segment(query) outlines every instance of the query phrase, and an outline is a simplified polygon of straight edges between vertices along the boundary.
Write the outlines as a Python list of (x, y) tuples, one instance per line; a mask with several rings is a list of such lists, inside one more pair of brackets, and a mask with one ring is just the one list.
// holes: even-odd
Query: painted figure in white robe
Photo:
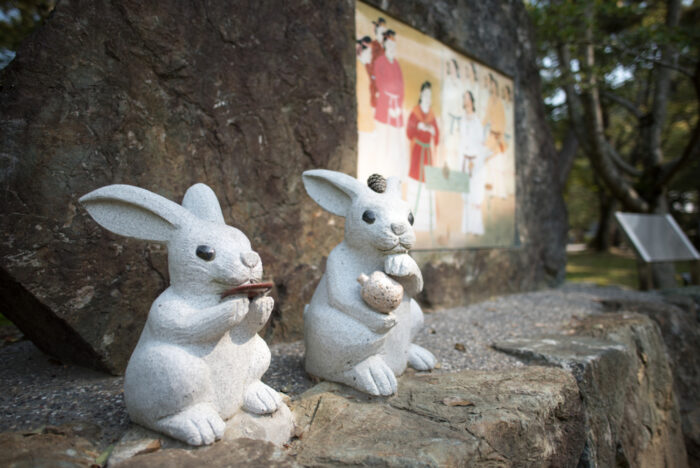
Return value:
[(485, 192), (485, 178), (484, 163), (488, 151), (484, 145), (484, 130), (481, 122), (477, 116), (473, 93), (467, 90), (463, 96), (463, 116), (460, 123), (460, 140), (459, 151), (462, 161), (461, 171), (470, 175), (469, 192), (462, 195), (463, 199), (462, 225), (461, 229), (463, 233), (478, 235), (484, 235), (482, 208)]
[(462, 99), (463, 89), (460, 77), (460, 70), (456, 59), (449, 59), (445, 61), (445, 73), (441, 93), (441, 119), (443, 131), (442, 146), (442, 150), (444, 153), (443, 159), (451, 170), (460, 170), (460, 163), (458, 149), (460, 139), (459, 136), (460, 122), (463, 113), (462, 108)]

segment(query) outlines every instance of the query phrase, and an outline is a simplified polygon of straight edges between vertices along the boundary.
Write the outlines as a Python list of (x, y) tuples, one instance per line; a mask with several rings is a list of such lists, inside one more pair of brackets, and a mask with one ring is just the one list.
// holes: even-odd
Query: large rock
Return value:
[[(4, 196), (0, 200), (0, 224), (5, 235), (0, 243), (0, 292), (4, 313), (43, 350), (60, 357), (117, 373), (123, 370), (153, 300), (169, 281), (163, 247), (117, 237), (98, 227), (77, 203), (78, 196), (112, 182), (138, 185), (178, 201), (193, 182), (206, 182), (219, 195), (227, 222), (243, 229), (262, 256), (266, 275), (275, 282), (277, 305), (266, 337), (273, 339), (293, 339), (301, 337), (303, 309), (324, 269), (324, 257), (342, 238), (342, 224), (321, 211), (302, 191), (300, 173), (315, 166), (355, 173), (357, 128), (355, 107), (354, 2), (291, 1), (262, 3), (161, 2), (72, 0), (60, 2), (47, 22), (21, 46), (14, 61), (0, 75), (0, 127), (0, 176)], [(566, 215), (557, 183), (555, 151), (545, 123), (531, 30), (524, 6), (516, 0), (383, 2), (373, 0), (373, 4), (448, 45), (514, 77), (519, 248), (418, 254), (426, 284), (423, 300), (433, 306), (452, 305), (502, 292), (532, 289), (564, 278)]]
[(155, 446), (153, 451), (146, 451), (127, 460), (119, 463), (109, 463), (108, 467), (123, 468), (193, 468), (206, 467), (210, 468), (257, 467), (286, 468), (296, 468), (301, 467), (295, 461), (285, 454), (283, 450), (269, 442), (244, 438), (220, 441), (210, 446), (199, 448), (195, 450), (182, 448), (166, 450), (161, 450)]
[(668, 296), (665, 300), (674, 302), (677, 306), (665, 302), (648, 300), (615, 298), (601, 301), (608, 310), (634, 312), (648, 316), (658, 325), (664, 340), (669, 357), (676, 394), (678, 399), (684, 437), (690, 466), (700, 466), (700, 324), (698, 318), (698, 307), (692, 298), (681, 296)]
[(0, 466), (11, 468), (51, 468), (55, 467), (70, 468), (90, 468), (95, 466), (100, 456), (94, 444), (88, 439), (89, 435), (84, 432), (100, 430), (90, 423), (76, 424), (57, 426), (47, 426), (36, 432), (8, 432), (0, 433)]
[(661, 466), (682, 468), (688, 466), (680, 419), (669, 362), (661, 335), (656, 325), (646, 317), (636, 314), (606, 314), (586, 316), (577, 326), (577, 334), (572, 336), (548, 336), (536, 338), (515, 338), (494, 344), (497, 349), (513, 354), (531, 362), (556, 366), (569, 370), (576, 379), (583, 399), (587, 435), (586, 446), (579, 463), (579, 467), (619, 466), (657, 467)]
[[(220, 442), (229, 442), (238, 439), (250, 439), (273, 444), (280, 447), (289, 441), (294, 431), (294, 424), (287, 404), (282, 404), (276, 412), (271, 415), (256, 415), (241, 411), (227, 421), (224, 435)], [(110, 466), (130, 460), (139, 455), (162, 449), (178, 453), (182, 451), (199, 451), (201, 447), (193, 446), (165, 435), (135, 424), (133, 424), (129, 429), (114, 446), (109, 456), (108, 462)]]
[(583, 449), (585, 436), (581, 403), (575, 381), (567, 372), (552, 368), (530, 367), (495, 373), (470, 371), (448, 374), (406, 376), (399, 380), (399, 395), (386, 399), (371, 398), (337, 384), (323, 383), (306, 392), (292, 405), (298, 424), (303, 432), (292, 448), (299, 463), (306, 466), (394, 466), (398, 467), (505, 466), (575, 466)]
[(0, 166), (3, 196), (0, 200), (0, 225), (4, 234), (0, 247), (2, 311), (42, 349), (59, 357), (117, 373), (123, 371), (153, 301), (169, 282), (164, 249), (154, 244), (118, 238), (98, 226), (77, 203), (78, 197), (104, 184), (123, 183), (138, 185), (179, 202), (188, 186), (199, 181), (209, 184), (219, 196), (227, 222), (244, 230), (262, 257), (266, 276), (276, 283), (277, 308), (272, 333), (277, 336), (301, 336), (301, 311), (321, 275), (323, 258), (342, 237), (342, 226), (334, 225), (302, 191), (301, 171), (318, 166), (353, 172), (356, 141), (354, 71), (354, 2), (297, 1), (243, 4), (88, 0), (60, 2), (44, 26), (21, 46), (14, 61), (2, 72)]

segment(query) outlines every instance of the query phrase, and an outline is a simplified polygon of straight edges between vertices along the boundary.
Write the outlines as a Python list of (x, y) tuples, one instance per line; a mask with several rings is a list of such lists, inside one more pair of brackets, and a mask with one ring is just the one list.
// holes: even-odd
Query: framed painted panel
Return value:
[(514, 92), (512, 79), (456, 51), (367, 5), (357, 2), (356, 29), (358, 128), (358, 179), (365, 180), (373, 173), (402, 178), (402, 194), (414, 211), (417, 240), (415, 248), (421, 250), (513, 246), (515, 238), (515, 197)]

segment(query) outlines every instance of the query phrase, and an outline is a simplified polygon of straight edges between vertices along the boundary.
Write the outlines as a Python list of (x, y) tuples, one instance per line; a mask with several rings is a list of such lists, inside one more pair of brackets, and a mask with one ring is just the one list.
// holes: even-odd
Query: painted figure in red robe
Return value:
[(398, 128), (403, 127), (403, 115), (404, 83), (401, 68), (396, 57), (396, 45), (395, 38), (396, 32), (389, 30), (384, 33), (384, 54), (377, 58), (373, 67), (377, 91), (377, 99), (375, 113), (375, 120)]
[(375, 39), (371, 41), (369, 45), (371, 52), (371, 59), (368, 65), (366, 66), (370, 75), (370, 103), (373, 108), (376, 107), (377, 101), (377, 95), (376, 78), (374, 72), (374, 66), (376, 61), (379, 57), (384, 55), (384, 48), (383, 44), (384, 40), (384, 35), (386, 31), (386, 22), (384, 18), (380, 17), (377, 20), (372, 22), (374, 25)]
[(422, 84), (420, 95), (419, 104), (414, 107), (409, 117), (407, 126), (406, 133), (411, 145), (409, 176), (410, 177), (421, 182), (425, 182), (425, 174), (424, 167), (434, 165), (433, 156), (435, 148), (439, 142), (439, 131), (436, 118), (431, 108), (432, 89), (430, 82), (427, 81)]

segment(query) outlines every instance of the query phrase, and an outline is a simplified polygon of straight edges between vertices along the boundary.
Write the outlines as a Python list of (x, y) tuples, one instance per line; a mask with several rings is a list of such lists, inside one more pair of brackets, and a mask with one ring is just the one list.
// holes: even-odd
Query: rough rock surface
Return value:
[[(347, 424), (353, 424), (353, 412), (364, 418), (374, 418), (373, 409), (433, 428), (440, 443), (465, 439), (466, 449), (451, 445), (447, 451), (480, 448), (494, 456), (493, 466), (542, 466), (538, 461), (518, 464), (510, 446), (524, 447), (520, 442), (552, 444), (566, 450), (578, 445), (580, 452), (573, 465), (590, 466), (594, 460), (611, 460), (632, 466), (681, 466), (686, 452), (679, 432), (678, 411), (670, 387), (669, 369), (680, 369), (690, 378), (699, 372), (692, 362), (669, 362), (660, 339), (659, 329), (647, 317), (626, 311), (636, 303), (636, 312), (655, 309), (673, 331), (676, 327), (698, 327), (690, 322), (682, 322), (673, 314), (687, 312), (664, 302), (660, 295), (586, 286), (567, 286), (559, 289), (507, 296), (462, 308), (437, 311), (427, 317), (427, 326), (417, 340), (437, 355), (442, 368), (429, 374), (405, 375), (397, 396), (387, 399), (372, 399), (325, 384), (312, 389), (314, 384), (303, 371), (301, 342), (271, 345), (272, 364), (263, 381), (290, 394), (296, 405), (308, 405), (309, 399), (324, 394), (330, 399), (319, 406), (346, 415)], [(90, 420), (100, 427), (80, 432), (101, 453), (118, 440), (129, 427), (121, 393), (122, 377), (112, 377), (68, 364), (64, 365), (40, 353), (29, 341), (23, 341), (0, 348), (0, 430), (40, 434), (42, 425), (56, 425), (78, 420)], [(571, 421), (549, 419), (553, 413), (529, 411), (537, 405), (552, 407), (556, 395), (573, 395), (580, 406), (579, 417)], [(331, 437), (318, 429), (316, 420), (294, 445), (299, 463), (317, 463), (303, 457), (323, 452), (324, 447), (312, 447), (313, 440), (325, 443)], [(672, 359), (675, 349), (691, 350), (697, 342), (682, 342), (694, 335), (678, 330), (668, 336), (661, 325), (664, 338), (678, 341), (665, 343)], [(502, 411), (490, 404), (502, 394), (509, 396), (505, 401), (527, 400), (527, 406), (512, 411), (505, 404)], [(520, 359), (491, 348), (491, 342), (507, 342)], [(362, 444), (368, 443), (373, 425), (357, 426)], [(564, 441), (554, 429), (569, 426), (571, 443)], [(503, 419), (503, 430), (475, 420), (477, 415), (484, 422)], [(514, 414), (529, 422), (518, 430), (512, 419)], [(530, 381), (537, 372), (555, 379), (540, 378), (539, 387)], [(332, 420), (325, 429), (344, 431), (337, 420)], [(414, 456), (424, 460), (432, 451), (416, 449)], [(561, 455), (530, 454), (526, 447), (524, 457), (557, 457)], [(556, 336), (554, 344), (537, 338), (541, 335)], [(530, 368), (532, 364), (560, 367), (558, 369)], [(517, 388), (510, 385), (507, 375), (516, 376)], [(532, 391), (523, 392), (522, 382), (532, 385)], [(562, 408), (568, 411), (575, 402), (568, 401)], [(473, 439), (460, 425), (471, 429)], [(374, 439), (383, 439), (385, 434), (375, 434)], [(410, 438), (410, 431), (403, 431), (404, 438)], [(470, 460), (481, 456), (470, 452)], [(359, 448), (353, 456), (362, 457)], [(462, 373), (471, 377), (463, 382)]]
[(493, 466), (575, 466), (584, 445), (583, 413), (575, 381), (568, 372), (535, 366), (496, 373), (471, 371), (448, 374), (406, 376), (399, 380), (399, 394), (387, 399), (371, 398), (337, 384), (322, 383), (302, 395), (293, 407), (297, 422), (303, 432), (292, 448), (298, 462), (306, 466), (365, 466), (369, 465), (406, 467)]
[[(0, 244), (0, 296), (5, 314), (41, 349), (61, 358), (115, 373), (122, 372), (140, 332), (152, 300), (166, 287), (168, 275), (162, 246), (122, 239), (99, 228), (76, 202), (78, 197), (99, 186), (127, 182), (177, 200), (193, 182), (206, 182), (219, 195), (227, 222), (243, 229), (263, 258), (266, 276), (275, 282), (277, 304), (267, 338), (288, 340), (301, 337), (303, 305), (308, 302), (323, 271), (324, 258), (342, 236), (342, 225), (319, 209), (301, 190), (300, 173), (315, 166), (355, 173), (356, 143), (354, 25), (354, 2), (293, 1), (228, 5), (208, 2), (176, 3), (77, 0), (59, 3), (45, 25), (22, 44), (14, 61), (0, 73), (0, 125), (4, 132), (0, 145), (0, 228), (6, 234)], [(423, 300), (433, 307), (462, 304), (467, 300), (537, 287), (562, 278), (564, 270), (565, 211), (555, 180), (555, 152), (544, 120), (530, 27), (523, 4), (514, 0), (464, 3), (422, 0), (415, 2), (383, 2), (377, 6), (439, 40), (513, 76), (515, 82), (517, 166), (517, 225), (522, 245), (515, 249), (418, 254), (426, 282)]]
[(274, 335), (300, 336), (302, 307), (320, 276), (321, 259), (341, 237), (341, 226), (333, 226), (302, 190), (300, 173), (307, 168), (322, 167), (351, 171), (356, 138), (354, 74), (354, 5), (350, 0), (332, 4), (299, 1), (229, 5), (215, 2), (167, 3), (126, 0), (116, 1), (60, 1), (47, 23), (21, 46), (14, 61), (0, 75), (1, 178), (0, 225), (5, 234), (0, 245), (0, 287), (4, 313), (42, 349), (59, 357), (116, 373), (122, 372), (137, 339), (152, 301), (166, 287), (168, 274), (163, 248), (144, 242), (122, 239), (103, 230), (87, 216), (76, 200), (91, 190), (114, 182), (141, 186), (178, 202), (191, 183), (204, 182), (212, 187), (220, 199), (227, 222), (244, 230), (263, 259), (266, 276), (276, 283), (277, 308)]
[[(243, 438), (269, 442), (279, 447), (290, 441), (294, 428), (290, 411), (286, 404), (282, 404), (278, 410), (272, 415), (255, 415), (243, 412), (239, 412), (226, 422), (226, 429), (222, 441), (230, 441)], [(133, 424), (113, 448), (108, 459), (110, 465), (125, 461), (137, 455), (153, 451), (152, 448), (196, 450), (200, 448), (192, 446), (163, 434), (137, 425)]]
[(700, 308), (694, 300), (684, 295), (665, 295), (666, 302), (653, 302), (639, 298), (612, 298), (601, 301), (607, 310), (636, 312), (650, 317), (660, 328), (669, 355), (676, 393), (678, 398), (684, 436), (690, 466), (700, 467), (700, 318)]
[(146, 452), (120, 463), (109, 463), (109, 467), (130, 468), (191, 468), (204, 467), (213, 468), (236, 467), (255, 467), (294, 468), (300, 466), (281, 449), (271, 443), (242, 438), (233, 440), (226, 440), (218, 442), (214, 445), (193, 450), (182, 449), (156, 450), (150, 453)]
[(585, 408), (587, 440), (580, 462), (580, 467), (611, 466), (686, 467), (687, 463), (678, 407), (673, 389), (673, 379), (663, 342), (657, 326), (645, 316), (625, 313), (588, 316), (577, 325), (577, 334), (572, 336), (552, 335), (536, 338), (521, 338), (496, 343), (498, 349), (517, 355), (528, 361), (553, 365), (569, 370), (577, 380)]
[(49, 468), (60, 467), (64, 468), (93, 467), (100, 454), (96, 450), (95, 446), (85, 438), (88, 433), (96, 429), (94, 424), (85, 422), (59, 426), (48, 426), (38, 431), (32, 432), (7, 432), (0, 434), (0, 466), (15, 468)]

